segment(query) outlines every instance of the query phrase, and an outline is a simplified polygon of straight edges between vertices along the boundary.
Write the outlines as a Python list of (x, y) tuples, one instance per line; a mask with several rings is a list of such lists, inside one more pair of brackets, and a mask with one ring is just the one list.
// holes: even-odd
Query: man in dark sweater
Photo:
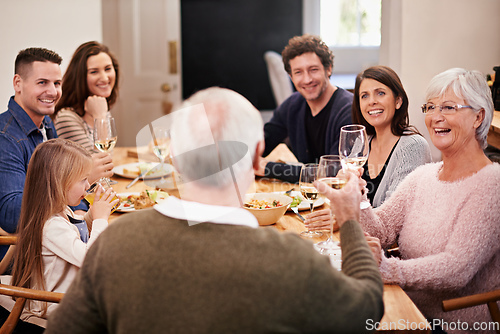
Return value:
[[(351, 116), (351, 108), (353, 100), (353, 94), (341, 88), (332, 85), (329, 79), (333, 69), (333, 54), (326, 44), (317, 37), (309, 35), (292, 37), (282, 53), (284, 65), (297, 91), (286, 100), (275, 110), (272, 119), (264, 125), (265, 141), (265, 149), (262, 156), (267, 156), (278, 144), (288, 138), (292, 151), (299, 161), (303, 163), (317, 163), (322, 155), (333, 154), (338, 154), (339, 135), (341, 127), (352, 123)], [(256, 175), (275, 178), (294, 183), (299, 181), (300, 166), (272, 162), (262, 159), (256, 171)]]
[(343, 266), (341, 272), (332, 267), (328, 258), (315, 251), (312, 244), (291, 233), (278, 232), (274, 229), (260, 228), (253, 215), (241, 208), (245, 192), (254, 180), (253, 167), (263, 149), (262, 124), (258, 111), (241, 95), (227, 89), (211, 88), (199, 92), (186, 101), (185, 108), (173, 114), (171, 149), (174, 154), (174, 162), (181, 176), (180, 199), (171, 196), (160, 205), (123, 216), (111, 225), (92, 246), (77, 277), (48, 323), (47, 333), (286, 333), (318, 333), (322, 332), (357, 333), (366, 331), (367, 321), (378, 322), (383, 314), (383, 284), (376, 264), (358, 223), (360, 195), (357, 177), (353, 177), (343, 191), (352, 193), (351, 207), (343, 203), (343, 210), (337, 215), (342, 241)]

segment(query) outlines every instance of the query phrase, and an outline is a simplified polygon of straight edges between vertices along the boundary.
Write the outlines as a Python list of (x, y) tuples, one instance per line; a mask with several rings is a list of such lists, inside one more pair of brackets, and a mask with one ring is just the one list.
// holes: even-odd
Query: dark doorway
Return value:
[(216, 86), (233, 89), (244, 96), (259, 110), (274, 109), (276, 105), (273, 97), (263, 56), (266, 51), (273, 50), (280, 53), (291, 37), (302, 34), (302, 0), (181, 0), (183, 99), (201, 89)]

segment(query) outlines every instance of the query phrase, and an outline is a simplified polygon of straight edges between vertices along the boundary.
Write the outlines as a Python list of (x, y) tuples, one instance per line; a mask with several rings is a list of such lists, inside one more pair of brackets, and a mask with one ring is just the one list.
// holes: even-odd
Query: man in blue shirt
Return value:
[[(0, 228), (9, 233), (15, 233), (19, 217), (26, 173), (29, 161), (36, 146), (46, 140), (58, 136), (49, 115), (53, 114), (55, 106), (62, 93), (61, 87), (62, 77), (60, 67), (62, 59), (58, 54), (52, 51), (40, 48), (31, 48), (22, 51), (18, 54), (15, 64), (15, 73), (13, 82), (15, 93), (8, 103), (8, 110), (0, 115), (0, 155), (2, 159), (0, 166)], [(3, 257), (6, 248), (0, 250), (0, 256)]]
[[(275, 110), (271, 119), (264, 127), (265, 141), (265, 150), (262, 156), (267, 156), (278, 144), (288, 138), (292, 152), (301, 163), (318, 163), (320, 156), (330, 154), (338, 154), (339, 135), (341, 127), (352, 123), (351, 116), (351, 108), (354, 94), (331, 84), (329, 79), (333, 69), (333, 54), (326, 44), (317, 37), (309, 35), (292, 37), (282, 53), (284, 65), (297, 91), (286, 100)], [(296, 166), (272, 162), (262, 159), (256, 171), (256, 175), (276, 178), (293, 183), (299, 181), (300, 166)]]
[[(0, 227), (4, 232), (15, 233), (20, 215), (21, 205), (26, 174), (30, 158), (37, 145), (48, 139), (57, 137), (56, 131), (50, 117), (54, 112), (56, 104), (60, 98), (62, 93), (61, 87), (62, 77), (60, 66), (62, 59), (57, 53), (43, 48), (29, 48), (19, 52), (15, 62), (15, 72), (13, 83), (15, 95), (9, 99), (8, 110), (0, 114)], [(0, 246), (0, 259), (4, 257), (9, 246)], [(73, 209), (87, 210), (87, 206), (83, 203)], [(37, 194), (30, 194), (30, 196), (37, 196)], [(47, 200), (40, 197), (40, 201)]]

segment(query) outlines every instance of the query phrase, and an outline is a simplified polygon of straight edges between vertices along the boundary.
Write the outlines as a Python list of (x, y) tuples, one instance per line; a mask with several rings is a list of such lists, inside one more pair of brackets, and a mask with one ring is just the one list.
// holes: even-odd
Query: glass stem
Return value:
[[(310, 210), (312, 214), (313, 211), (313, 202), (309, 202), (310, 204)], [(308, 228), (308, 232), (312, 234), (313, 233), (311, 230), (310, 232)]]
[(333, 218), (332, 221), (330, 228), (330, 232), (329, 241), (332, 242), (333, 242)]

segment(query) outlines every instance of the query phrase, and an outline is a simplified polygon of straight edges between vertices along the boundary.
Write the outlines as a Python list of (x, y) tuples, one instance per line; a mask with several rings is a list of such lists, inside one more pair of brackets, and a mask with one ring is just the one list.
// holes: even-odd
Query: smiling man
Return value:
[[(0, 167), (0, 228), (9, 233), (15, 233), (19, 217), (26, 173), (29, 161), (36, 146), (46, 140), (57, 137), (55, 129), (49, 115), (53, 115), (55, 106), (61, 95), (61, 85), (62, 77), (60, 67), (62, 59), (57, 53), (43, 48), (29, 48), (19, 52), (15, 62), (15, 72), (13, 83), (15, 94), (8, 103), (8, 110), (0, 115), (0, 156), (2, 160)], [(1, 246), (0, 251), (0, 259), (4, 256), (8, 246)]]
[[(284, 65), (297, 91), (281, 104), (274, 112), (272, 119), (264, 126), (265, 138), (265, 149), (263, 156), (267, 156), (278, 144), (288, 138), (292, 151), (299, 161), (303, 163), (317, 163), (321, 155), (332, 154), (338, 154), (338, 145), (340, 129), (344, 125), (351, 124), (351, 107), (353, 99), (353, 94), (331, 84), (329, 79), (333, 69), (333, 54), (326, 44), (317, 37), (309, 35), (292, 37), (282, 53)], [(293, 166), (281, 163), (268, 162), (263, 158), (255, 175), (271, 177), (290, 182), (299, 182), (300, 166)]]

